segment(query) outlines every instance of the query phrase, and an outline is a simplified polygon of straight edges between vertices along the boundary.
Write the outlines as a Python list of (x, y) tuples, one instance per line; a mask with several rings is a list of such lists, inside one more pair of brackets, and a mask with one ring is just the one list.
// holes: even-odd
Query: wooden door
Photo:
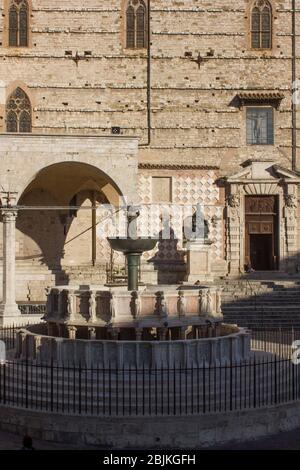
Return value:
[(251, 267), (256, 270), (270, 270), (277, 269), (277, 201), (275, 196), (248, 196), (245, 201), (246, 220), (245, 235), (245, 267)]

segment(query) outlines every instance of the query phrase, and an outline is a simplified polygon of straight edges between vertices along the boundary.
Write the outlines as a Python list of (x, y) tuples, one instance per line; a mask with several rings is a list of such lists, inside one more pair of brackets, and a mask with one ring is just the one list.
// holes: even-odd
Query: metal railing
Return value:
[(46, 314), (46, 303), (18, 303), (18, 307), (22, 315), (38, 315), (42, 316)]
[(105, 416), (124, 416), (193, 415), (259, 408), (296, 401), (300, 399), (299, 378), (299, 366), (294, 365), (289, 359), (278, 358), (275, 356), (241, 362), (206, 366), (194, 368), (190, 367), (133, 368), (93, 367), (53, 364), (43, 364), (24, 362), (7, 362), (0, 366), (0, 404), (36, 410), (71, 414)]
[[(258, 408), (298, 401), (300, 397), (300, 368), (290, 358), (293, 351), (292, 342), (300, 337), (300, 330), (290, 329), (270, 330), (256, 329), (252, 335), (252, 347), (261, 352), (245, 361), (206, 364), (204, 361), (201, 367), (185, 366), (178, 364), (172, 366), (150, 367), (130, 367), (118, 368), (110, 364), (74, 365), (70, 363), (40, 363), (36, 361), (9, 360), (0, 365), (0, 405), (19, 407), (35, 410), (94, 416), (154, 416), (197, 415)], [(20, 326), (0, 329), (0, 339), (6, 343), (7, 349), (14, 349), (16, 340), (16, 333)]]
[(260, 351), (267, 353), (275, 354), (281, 357), (287, 358), (291, 357), (294, 351), (293, 343), (298, 340), (300, 340), (300, 328), (278, 327), (280, 328), (266, 328), (263, 327), (259, 328), (251, 329), (251, 347), (253, 350)]

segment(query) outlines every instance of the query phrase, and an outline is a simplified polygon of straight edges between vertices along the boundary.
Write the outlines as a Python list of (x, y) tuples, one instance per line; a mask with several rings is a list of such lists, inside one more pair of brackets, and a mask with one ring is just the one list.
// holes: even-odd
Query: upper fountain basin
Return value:
[(108, 238), (111, 248), (116, 251), (121, 252), (125, 254), (134, 253), (141, 253), (155, 249), (158, 239), (150, 238), (138, 238), (134, 239), (128, 238), (120, 238)]

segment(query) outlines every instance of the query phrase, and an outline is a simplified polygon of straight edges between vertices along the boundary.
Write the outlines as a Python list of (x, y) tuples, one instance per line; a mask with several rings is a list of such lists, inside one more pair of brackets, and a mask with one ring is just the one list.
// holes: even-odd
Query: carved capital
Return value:
[(5, 200), (5, 204), (2, 204), (7, 207), (7, 208), (15, 206), (17, 204), (18, 192), (10, 191), (1, 191), (1, 198), (4, 203)]
[(293, 209), (297, 208), (297, 197), (293, 194), (286, 194), (285, 197), (285, 203), (286, 207)]
[(2, 215), (4, 224), (5, 223), (15, 223), (16, 219), (18, 214), (17, 211), (13, 210), (9, 210), (5, 209), (7, 210), (2, 210)]
[(227, 197), (227, 204), (232, 208), (236, 208), (240, 207), (240, 195), (238, 194), (232, 194)]

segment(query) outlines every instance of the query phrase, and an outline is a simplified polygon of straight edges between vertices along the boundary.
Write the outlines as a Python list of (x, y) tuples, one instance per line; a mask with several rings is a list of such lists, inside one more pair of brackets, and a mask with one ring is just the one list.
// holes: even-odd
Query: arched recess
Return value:
[[(101, 206), (105, 203), (111, 204), (111, 213), (118, 204), (120, 193), (110, 178), (98, 169), (86, 164), (75, 162), (66, 162), (51, 165), (43, 169), (34, 176), (21, 194), (18, 205), (24, 207), (19, 213), (17, 220), (17, 235), (18, 245), (17, 258), (24, 261), (33, 262), (37, 261), (51, 269), (61, 269), (68, 265), (90, 265), (96, 262), (104, 263), (109, 261), (110, 252), (107, 240), (98, 241), (97, 228), (101, 220)], [(93, 259), (93, 245), (96, 237), (96, 257)], [(99, 207), (99, 213), (92, 209), (92, 207)], [(78, 206), (78, 210), (74, 210), (73, 205)], [(111, 195), (109, 200), (104, 193)]]

